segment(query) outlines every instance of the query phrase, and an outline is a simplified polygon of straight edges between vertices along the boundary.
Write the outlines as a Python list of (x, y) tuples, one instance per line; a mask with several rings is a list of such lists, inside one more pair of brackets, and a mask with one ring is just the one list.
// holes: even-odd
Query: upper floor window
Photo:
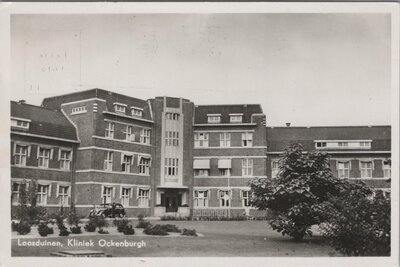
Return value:
[(179, 160), (176, 158), (165, 158), (165, 174), (167, 177), (170, 176), (178, 176), (178, 166)]
[(114, 153), (115, 152), (109, 151), (105, 153), (104, 166), (104, 170), (108, 171), (112, 171), (113, 161)]
[(245, 132), (247, 133), (242, 133), (242, 146), (245, 147), (252, 147), (253, 135), (253, 133)]
[(315, 146), (316, 144), (316, 148), (324, 148), (328, 145), (327, 144), (326, 142), (316, 142)]
[(79, 106), (81, 107), (76, 107), (72, 108), (71, 115), (86, 113), (87, 111), (87, 110), (86, 106)]
[(272, 164), (271, 172), (271, 176), (272, 178), (276, 178), (278, 176), (279, 170), (279, 161), (272, 161), (271, 166)]
[(28, 150), (29, 150), (28, 146), (22, 145), (20, 145), (16, 144), (15, 146), (14, 157), (15, 165), (24, 166), (26, 166), (26, 162), (28, 155)]
[(143, 109), (142, 109), (135, 107), (131, 107), (131, 115), (134, 116), (142, 117), (143, 113)]
[(115, 124), (111, 122), (107, 122), (106, 124), (105, 137), (108, 138), (112, 139), (114, 138), (114, 134)]
[(121, 161), (122, 168), (122, 172), (127, 172), (128, 174), (131, 170), (131, 166), (133, 162), (133, 156), (131, 155), (127, 155), (123, 154), (122, 157), (122, 163)]
[(175, 131), (166, 131), (165, 134), (165, 145), (168, 146), (179, 146), (179, 132)]
[(151, 135), (150, 129), (142, 129), (140, 137), (140, 142), (146, 144), (150, 144), (150, 133)]
[(371, 142), (360, 142), (359, 145), (361, 148), (370, 148), (371, 146)]
[(230, 122), (233, 123), (241, 123), (242, 121), (243, 114), (230, 114)]
[(372, 178), (373, 164), (373, 162), (371, 161), (361, 161), (360, 164), (361, 178)]
[(51, 151), (51, 149), (46, 148), (38, 147), (38, 166), (44, 168), (49, 168), (49, 163)]
[(208, 123), (220, 123), (221, 121), (221, 115), (219, 114), (209, 114), (207, 115), (208, 117)]
[(194, 206), (197, 207), (208, 207), (208, 204), (209, 194), (208, 190), (203, 191), (197, 190), (195, 190), (194, 193)]
[(70, 170), (71, 160), (72, 157), (71, 156), (72, 152), (68, 150), (64, 150), (60, 149), (59, 159), (60, 163), (60, 168), (64, 170)]
[(133, 127), (131, 126), (126, 126), (124, 134), (125, 134), (125, 140), (127, 141), (134, 142), (135, 140), (135, 134), (133, 132)]
[(341, 141), (333, 140), (321, 140), (317, 141), (313, 141), (315, 142), (315, 147), (318, 149), (369, 149), (371, 146), (371, 140), (361, 140), (363, 141), (357, 140), (339, 140)]
[(250, 200), (249, 195), (250, 197), (250, 191), (242, 190), (241, 193), (242, 203), (243, 207), (249, 207), (250, 205)]
[(242, 162), (242, 176), (253, 176), (253, 159), (243, 159)]
[(179, 120), (180, 114), (178, 113), (167, 112), (166, 115), (166, 119), (171, 120)]
[(350, 162), (348, 161), (339, 161), (337, 164), (338, 178), (349, 178), (350, 176)]
[(208, 147), (209, 142), (209, 134), (207, 133), (195, 133), (194, 136), (194, 146), (195, 148), (200, 147)]
[(384, 178), (391, 178), (391, 165), (390, 160), (384, 160), (383, 163), (383, 172)]
[(25, 129), (29, 129), (30, 120), (20, 119), (11, 119), (11, 126), (14, 127)]
[(115, 112), (121, 113), (125, 113), (126, 111), (126, 109), (127, 105), (120, 103), (114, 103), (114, 106)]
[(149, 174), (151, 159), (149, 158), (144, 157), (140, 157), (139, 160), (139, 172), (140, 174), (144, 174), (148, 175)]
[(229, 133), (220, 133), (220, 147), (230, 147), (231, 141), (230, 143), (231, 139), (231, 134)]
[(338, 142), (338, 146), (341, 147), (348, 147), (349, 145), (349, 143), (347, 142)]

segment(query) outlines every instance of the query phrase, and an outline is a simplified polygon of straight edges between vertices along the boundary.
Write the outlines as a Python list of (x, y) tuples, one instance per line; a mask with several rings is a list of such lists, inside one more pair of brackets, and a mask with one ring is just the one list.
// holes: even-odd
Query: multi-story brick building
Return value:
[[(62, 112), (26, 104), (23, 102), (17, 102), (11, 101), (11, 108), (11, 198), (12, 208), (19, 204), (19, 191), (22, 184), (28, 184), (32, 179), (36, 179), (38, 183), (37, 203), (52, 210), (61, 206), (68, 207), (71, 203), (71, 197), (74, 197), (73, 185), (74, 179), (75, 157), (79, 143), (77, 134), (77, 130)], [(11, 212), (14, 213), (14, 207)]]
[[(28, 167), (14, 166), (21, 149), (15, 142), (26, 141), (30, 143), (22, 154), (33, 154), (38, 137), (26, 134), (27, 130), (20, 127), (12, 130), (12, 180), (17, 182), (26, 177), (33, 177), (32, 172), (49, 186), (44, 192), (50, 192), (54, 181), (62, 180), (54, 193), (49, 194), (45, 206), (59, 206), (64, 203), (51, 197), (60, 198), (62, 183), (68, 186), (68, 203), (74, 203), (80, 214), (87, 215), (94, 205), (116, 202), (123, 204), (129, 216), (145, 215), (150, 216), (232, 216), (245, 214), (256, 215), (264, 214), (249, 206), (249, 181), (255, 177), (269, 178), (276, 175), (279, 156), (287, 145), (295, 141), (300, 141), (307, 150), (318, 149), (331, 153), (332, 171), (340, 177), (363, 179), (375, 187), (389, 191), (391, 184), (387, 182), (390, 175), (390, 127), (266, 127), (266, 118), (260, 105), (208, 105), (196, 106), (190, 100), (170, 97), (159, 97), (143, 100), (99, 89), (83, 91), (44, 99), (41, 108), (12, 102), (12, 116), (30, 123), (29, 130), (39, 131), (40, 137), (51, 145), (64, 147), (58, 150), (49, 148), (50, 158), (49, 168), (33, 168), (34, 163), (29, 162), (29, 172), (21, 173)], [(55, 170), (56, 162), (62, 166), (65, 157), (71, 159), (70, 168), (66, 170)], [(43, 136), (54, 134), (53, 139), (43, 139)], [(67, 148), (72, 151), (68, 157), (63, 151)], [(40, 111), (40, 117), (31, 117)], [(58, 159), (53, 159), (55, 153), (59, 153)]]

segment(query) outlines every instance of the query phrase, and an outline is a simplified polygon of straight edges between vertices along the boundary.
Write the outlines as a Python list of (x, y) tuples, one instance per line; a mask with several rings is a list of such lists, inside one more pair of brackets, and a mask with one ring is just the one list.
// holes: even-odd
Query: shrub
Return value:
[(30, 233), (31, 229), (31, 225), (27, 222), (23, 221), (19, 223), (16, 230), (17, 230), (17, 232), (21, 235), (25, 235), (29, 233)]
[(107, 221), (103, 217), (99, 216), (97, 216), (90, 218), (90, 219), (89, 223), (90, 222), (94, 224), (94, 225), (100, 229), (104, 228), (102, 227), (107, 227), (108, 225)]
[(126, 226), (128, 225), (129, 221), (125, 219), (117, 220), (118, 219), (114, 220), (114, 224), (117, 228), (118, 233), (119, 232), (123, 232)]
[(144, 215), (143, 214), (139, 214), (138, 216), (138, 220), (141, 221), (144, 219)]
[(24, 180), (19, 189), (19, 204), (16, 210), (16, 218), (20, 220), (21, 223), (23, 221), (31, 225), (35, 224), (39, 224), (40, 221), (45, 219), (46, 215), (46, 208), (36, 205), (37, 199), (37, 186), (38, 184), (36, 179), (32, 179), (28, 187), (26, 181)]
[(96, 225), (94, 223), (90, 222), (84, 226), (85, 231), (90, 232), (95, 232), (96, 230)]
[(161, 225), (154, 225), (156, 226), (146, 228), (143, 232), (148, 235), (159, 235), (163, 236), (168, 235), (167, 231), (164, 230), (166, 229), (162, 229)]
[(189, 230), (191, 229), (183, 229), (182, 231), (182, 235), (189, 236), (197, 236), (196, 230), (195, 229)]
[(125, 226), (122, 232), (126, 235), (134, 235), (135, 233), (135, 231), (132, 225), (125, 225)]
[(136, 228), (141, 228), (145, 229), (151, 227), (152, 225), (150, 222), (142, 220), (139, 220), (139, 222), (136, 226)]
[(99, 235), (100, 234), (109, 234), (109, 232), (108, 231), (101, 228), (98, 230)]
[(67, 222), (71, 225), (79, 226), (77, 225), (79, 224), (81, 220), (81, 216), (79, 216), (76, 212), (75, 208), (71, 208), (70, 212), (68, 214), (67, 218)]
[(69, 236), (70, 232), (66, 229), (68, 228), (61, 228), (60, 231), (59, 236)]
[(19, 223), (12, 221), (11, 226), (13, 232), (16, 232), (18, 228), (19, 224)]
[(76, 234), (80, 234), (82, 233), (81, 226), (77, 226), (73, 227), (70, 227), (70, 229), (71, 233)]
[(50, 234), (54, 233), (53, 228), (48, 227), (46, 223), (43, 223), (39, 224), (38, 228), (38, 232), (40, 235), (40, 236), (44, 237), (48, 235), (49, 234)]
[(187, 216), (183, 217), (179, 216), (180, 217), (165, 215), (160, 217), (161, 221), (186, 221), (191, 220), (191, 218)]
[(179, 233), (182, 231), (175, 225), (169, 224), (165, 224), (163, 225), (159, 225), (161, 229), (165, 230), (167, 232), (175, 232)]

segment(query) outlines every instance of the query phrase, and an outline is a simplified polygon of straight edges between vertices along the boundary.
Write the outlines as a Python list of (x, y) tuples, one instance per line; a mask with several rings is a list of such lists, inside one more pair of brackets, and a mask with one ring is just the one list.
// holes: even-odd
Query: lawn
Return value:
[[(289, 237), (285, 237), (269, 228), (267, 222), (263, 221), (159, 221), (151, 223), (165, 224), (166, 223), (175, 224), (180, 228), (196, 229), (197, 232), (205, 235), (201, 237), (174, 237), (168, 236), (164, 237), (152, 236), (127, 236), (120, 234), (115, 234), (110, 230), (110, 235), (99, 235), (99, 234), (87, 236), (77, 235), (72, 235), (68, 237), (61, 237), (55, 236), (39, 240), (60, 241), (65, 247), (26, 247), (18, 246), (18, 239), (12, 239), (12, 256), (50, 256), (51, 252), (63, 250), (80, 250), (87, 249), (106, 252), (105, 253), (114, 257), (202, 257), (244, 257), (248, 256), (257, 257), (282, 256), (341, 256), (318, 235), (305, 239), (304, 242), (298, 243), (293, 242)], [(124, 247), (100, 247), (97, 242), (101, 239), (108, 241), (128, 241), (144, 242), (146, 245), (140, 248)], [(81, 247), (67, 247), (68, 239), (74, 239), (77, 241), (93, 241), (96, 246), (91, 248)], [(24, 238), (23, 241), (36, 241), (38, 238)]]

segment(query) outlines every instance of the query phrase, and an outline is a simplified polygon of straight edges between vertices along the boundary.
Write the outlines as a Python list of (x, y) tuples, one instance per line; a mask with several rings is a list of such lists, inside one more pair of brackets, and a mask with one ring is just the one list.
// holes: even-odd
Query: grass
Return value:
[[(164, 221), (158, 221), (152, 223), (162, 224), (175, 223), (179, 228), (196, 229), (196, 232), (203, 234), (205, 237), (181, 237), (177, 238), (171, 237), (135, 236), (117, 235), (116, 234), (87, 236), (72, 235), (69, 237), (57, 237), (48, 240), (59, 241), (64, 244), (64, 248), (44, 247), (21, 247), (17, 245), (17, 239), (12, 240), (12, 256), (50, 256), (50, 252), (64, 250), (81, 250), (86, 249), (102, 251), (114, 257), (155, 257), (159, 256), (166, 257), (224, 257), (228, 256), (235, 257), (243, 257), (296, 256), (342, 256), (327, 244), (321, 236), (314, 236), (310, 238), (305, 238), (304, 242), (298, 243), (293, 242), (289, 237), (285, 237), (269, 228), (266, 221), (176, 221), (172, 222)], [(141, 248), (107, 247), (98, 247), (97, 242), (101, 239), (119, 241), (134, 241), (139, 242), (143, 240), (147, 246)], [(72, 238), (78, 241), (86, 240), (85, 241), (93, 240), (96, 246), (92, 248), (78, 247), (67, 247), (67, 240)]]

